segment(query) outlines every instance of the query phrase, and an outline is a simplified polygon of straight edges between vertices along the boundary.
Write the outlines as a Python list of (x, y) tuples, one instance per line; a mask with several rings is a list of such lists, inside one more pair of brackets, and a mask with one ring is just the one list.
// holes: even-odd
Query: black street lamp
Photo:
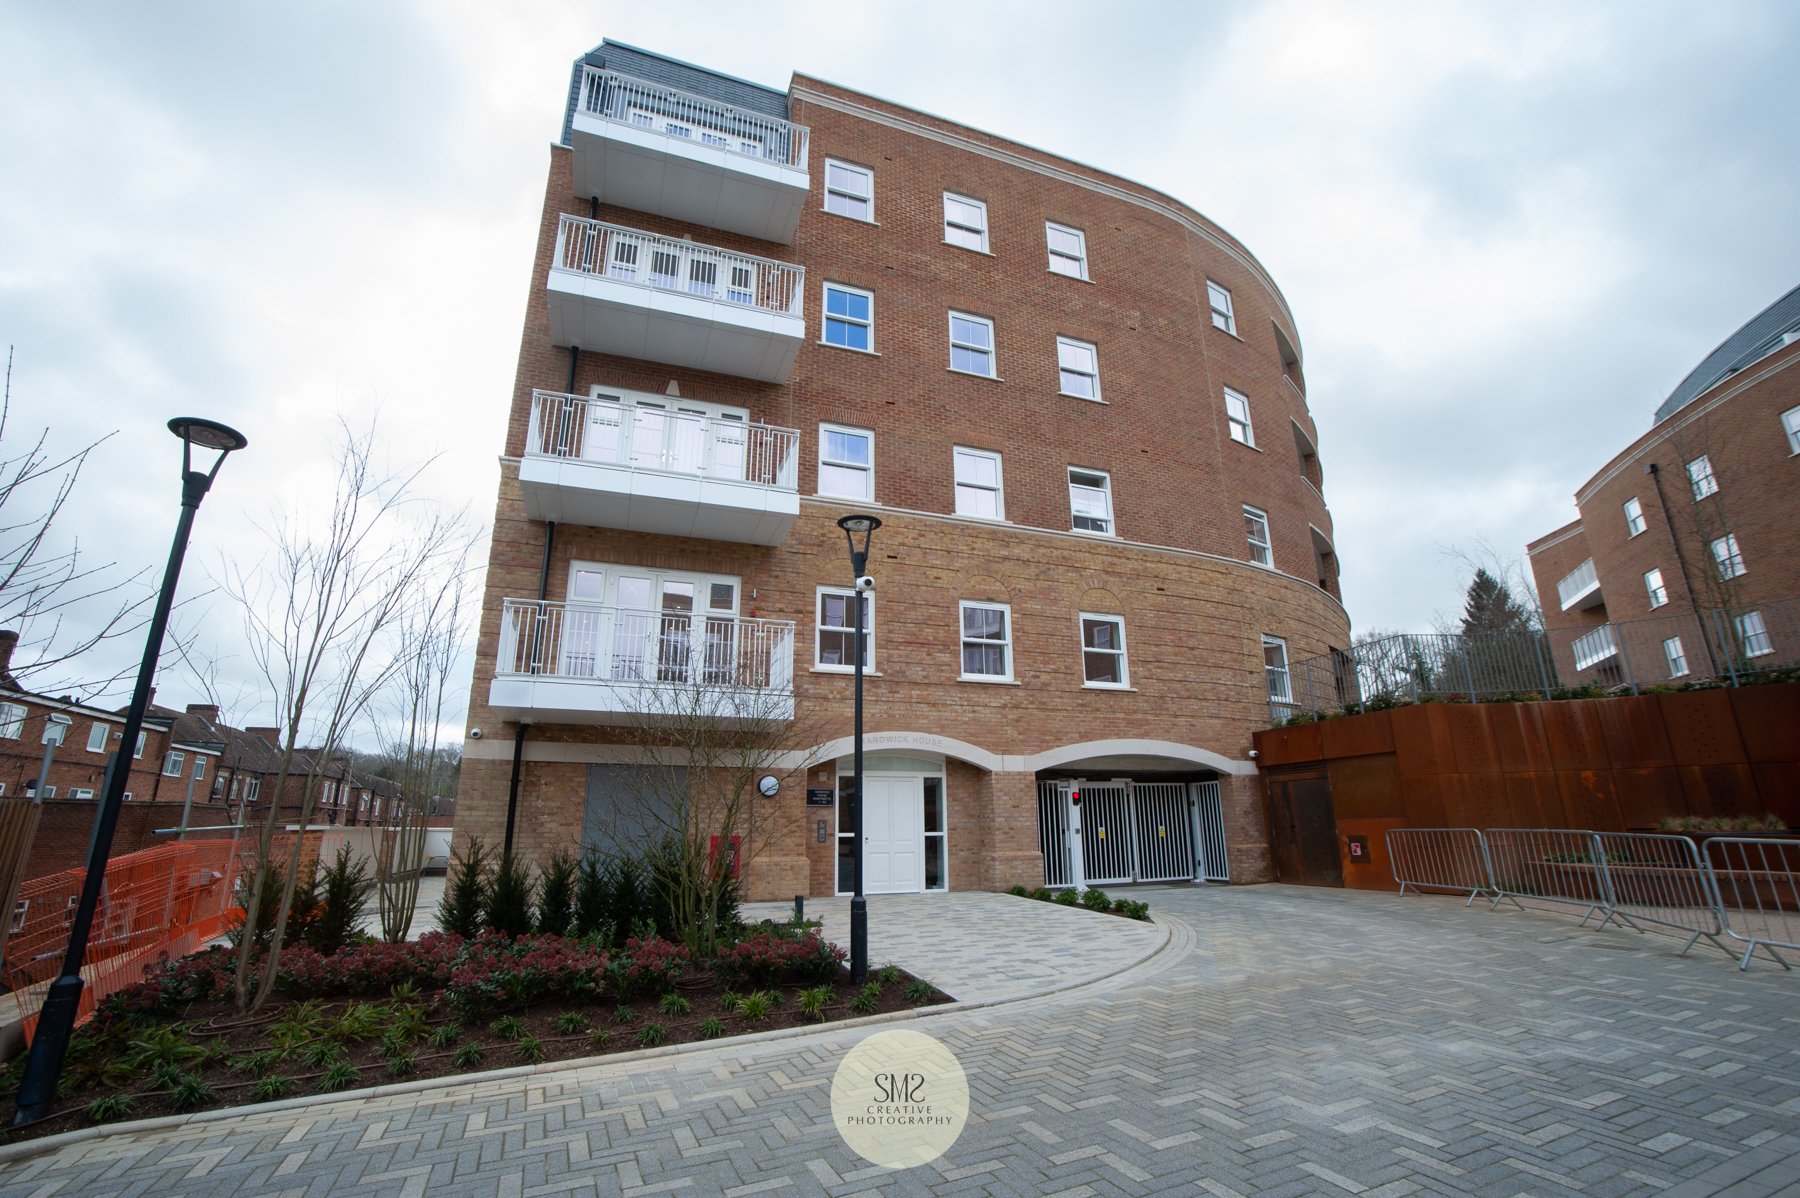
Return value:
[[(850, 820), (853, 830), (853, 894), (851, 908), (851, 979), (854, 986), (866, 984), (868, 968), (868, 936), (866, 899), (864, 893), (864, 845), (866, 837), (863, 825), (863, 683), (865, 660), (865, 596), (875, 583), (866, 573), (869, 545), (872, 534), (882, 523), (876, 516), (848, 515), (837, 521), (847, 536), (855, 581), (855, 639), (853, 751), (855, 787), (852, 793)], [(856, 540), (859, 533), (862, 542), (859, 548)]]
[[(129, 774), (129, 756), (140, 732), (194, 516), (226, 456), (248, 444), (244, 435), (222, 424), (198, 418), (175, 418), (167, 426), (183, 443), (181, 510), (166, 569), (150, 625), (132, 699), (92, 831), (84, 881), (69, 934), (68, 945), (60, 976), (50, 985), (41, 1011), (18, 1095), (14, 1126), (30, 1123), (49, 1114), (84, 987), (81, 970)], [(194, 470), (194, 449), (217, 451), (209, 471)]]

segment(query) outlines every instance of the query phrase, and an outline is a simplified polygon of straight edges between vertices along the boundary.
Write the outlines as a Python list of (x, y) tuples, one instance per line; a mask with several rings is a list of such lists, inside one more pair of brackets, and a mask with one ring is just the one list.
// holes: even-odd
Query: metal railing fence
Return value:
[(538, 390), (534, 392), (525, 453), (535, 456), (574, 458), (620, 466), (750, 483), (791, 491), (797, 489), (799, 431), (790, 429), (663, 408), (625, 404), (612, 400)]
[[(1387, 832), (1388, 859), (1401, 894), (1434, 890), (1468, 894), (1467, 907), (1480, 895), (1491, 895), (1490, 911), (1506, 900), (1523, 910), (1527, 901), (1582, 908), (1582, 925), (1598, 914), (1597, 928), (1613, 923), (1643, 932), (1651, 926), (1688, 934), (1681, 956), (1703, 937), (1746, 970), (1758, 947), (1785, 969), (1792, 969), (1777, 949), (1800, 951), (1800, 839), (1764, 837), (1710, 837), (1702, 850), (1690, 837), (1672, 834), (1607, 832), (1573, 829), (1394, 828)], [(1721, 941), (1725, 935), (1745, 945), (1741, 956)]]
[(585, 114), (658, 132), (666, 136), (694, 141), (714, 148), (804, 170), (808, 162), (809, 128), (635, 77), (589, 66), (584, 68), (579, 108)]
[(1537, 696), (1588, 686), (1628, 689), (1633, 695), (1651, 687), (1710, 681), (1732, 686), (1755, 682), (1775, 672), (1800, 669), (1800, 598), (1644, 618), (1594, 626), (1494, 634), (1399, 634), (1290, 663), (1288, 696), (1270, 703), (1272, 718), (1318, 717), (1356, 705)]
[(677, 293), (781, 315), (804, 316), (804, 266), (751, 255), (568, 214), (561, 215), (553, 264), (559, 269), (599, 277), (622, 284)]
[(689, 611), (653, 611), (577, 603), (505, 599), (496, 672), (502, 675), (543, 675), (614, 683), (718, 687), (729, 689), (791, 691), (795, 623)]

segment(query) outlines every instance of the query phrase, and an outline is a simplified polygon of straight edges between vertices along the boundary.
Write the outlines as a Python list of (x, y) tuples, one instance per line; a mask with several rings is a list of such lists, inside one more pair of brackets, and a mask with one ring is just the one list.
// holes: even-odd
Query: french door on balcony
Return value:
[(736, 618), (740, 587), (737, 578), (666, 573), (628, 567), (576, 562), (572, 563), (562, 644), (562, 673), (617, 681), (720, 684), (731, 681), (737, 665), (739, 627)]
[(587, 403), (587, 427), (581, 440), (583, 458), (634, 467), (727, 479), (744, 479), (747, 462), (747, 412), (675, 399), (596, 392)]
[(741, 133), (727, 133), (683, 117), (650, 111), (634, 105), (628, 109), (628, 118), (631, 123), (641, 127), (653, 129), (668, 136), (697, 141), (706, 145), (734, 150), (747, 155), (762, 156), (763, 144), (758, 138)]
[(697, 297), (754, 306), (758, 293), (758, 264), (723, 254), (709, 247), (670, 242), (656, 237), (608, 229), (605, 274), (615, 280), (686, 292)]

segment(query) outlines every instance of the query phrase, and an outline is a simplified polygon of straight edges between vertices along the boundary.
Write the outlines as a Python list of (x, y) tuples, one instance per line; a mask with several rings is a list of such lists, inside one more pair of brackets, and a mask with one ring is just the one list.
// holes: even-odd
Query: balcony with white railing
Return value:
[(1605, 624), (1572, 641), (1571, 648), (1576, 670), (1586, 670), (1618, 654), (1618, 645), (1612, 625)]
[(759, 545), (780, 544), (799, 513), (797, 489), (799, 438), (798, 431), (684, 410), (679, 399), (662, 397), (637, 403), (536, 390), (519, 475), (526, 511), (530, 519)]
[(646, 611), (599, 605), (508, 599), (503, 604), (498, 652), (488, 703), (511, 719), (590, 724), (655, 723), (699, 715), (736, 724), (793, 719), (794, 623), (691, 611)]
[(791, 242), (809, 190), (807, 127), (612, 71), (586, 67), (571, 123), (574, 193), (610, 204), (785, 244)]
[(1585, 610), (1603, 605), (1605, 600), (1593, 561), (1591, 557), (1558, 582), (1558, 593), (1562, 612), (1577, 609)]
[(548, 279), (549, 318), (552, 344), (724, 373), (769, 382), (786, 382), (805, 336), (804, 267), (570, 215), (562, 215)]

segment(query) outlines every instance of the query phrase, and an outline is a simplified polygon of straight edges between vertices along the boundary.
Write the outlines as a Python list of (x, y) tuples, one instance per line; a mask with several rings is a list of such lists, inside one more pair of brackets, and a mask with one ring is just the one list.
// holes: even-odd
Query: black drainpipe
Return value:
[[(512, 758), (503, 845), (503, 855), (510, 855), (513, 848), (522, 764), (522, 759), (527, 723), (521, 720), (516, 724)], [(541, 604), (547, 597), (547, 588), (556, 528), (556, 521), (546, 521), (546, 532), (541, 565), (538, 598)], [(579, 346), (571, 347), (567, 391), (572, 394), (575, 383)], [(532, 668), (536, 670), (538, 645), (534, 644), (531, 654)], [(540, 629), (543, 613), (541, 607), (538, 618)], [(534, 640), (541, 641), (541, 637), (534, 636)]]

